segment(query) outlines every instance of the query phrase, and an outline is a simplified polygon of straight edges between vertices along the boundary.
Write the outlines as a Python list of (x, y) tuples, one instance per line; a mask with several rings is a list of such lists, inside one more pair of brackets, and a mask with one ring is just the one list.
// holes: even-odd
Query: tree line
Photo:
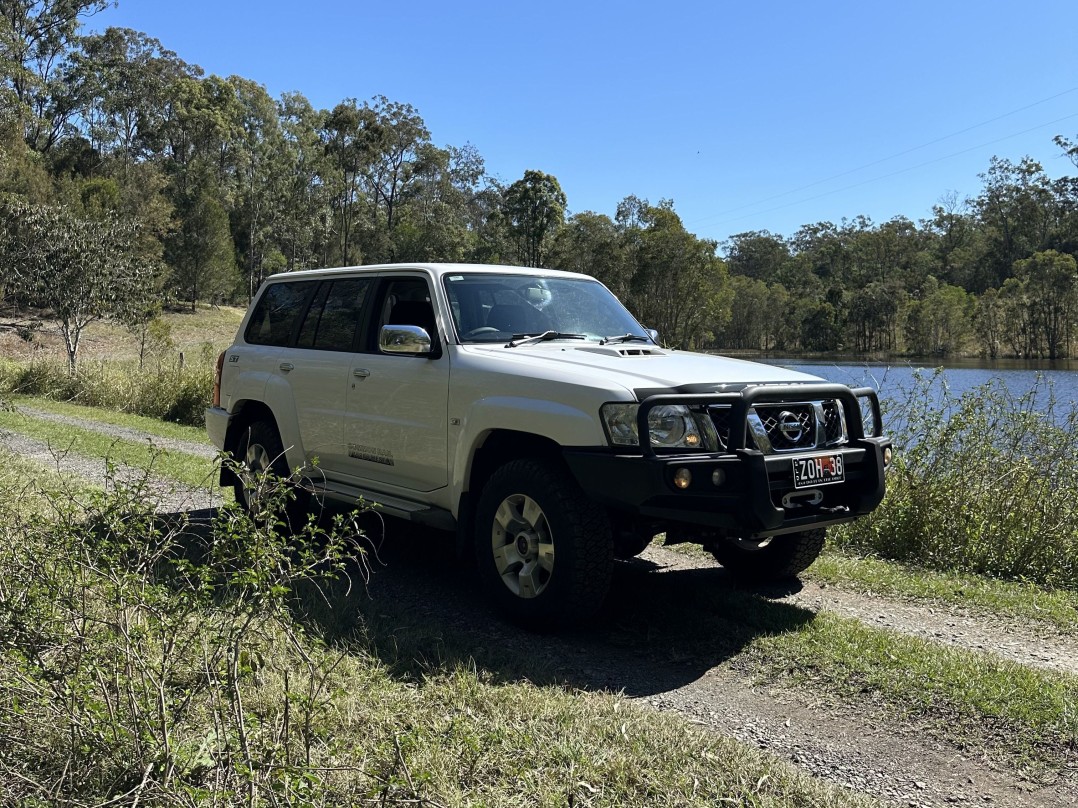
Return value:
[[(1071, 355), (1078, 332), (1078, 178), (1050, 180), (1036, 161), (993, 159), (975, 199), (946, 198), (920, 223), (899, 217), (878, 225), (865, 218), (805, 225), (789, 238), (763, 231), (736, 234), (723, 244), (688, 233), (671, 202), (627, 196), (612, 215), (587, 211), (568, 215), (568, 201), (556, 177), (534, 169), (510, 183), (491, 175), (474, 146), (437, 146), (416, 108), (381, 96), (343, 99), (331, 109), (317, 109), (298, 91), (272, 99), (263, 86), (245, 77), (208, 75), (144, 33), (118, 27), (84, 36), (82, 22), (107, 6), (106, 0), (0, 0), (0, 205), (7, 224), (0, 228), (0, 285), (9, 303), (47, 306), (67, 325), (69, 359), (74, 367), (80, 329), (96, 317), (111, 316), (142, 328), (165, 305), (247, 301), (268, 273), (315, 267), (385, 262), (450, 261), (546, 266), (592, 273), (619, 295), (642, 321), (660, 331), (666, 344), (695, 348), (944, 355), (972, 351), (988, 356), (1059, 357)], [(1078, 146), (1060, 136), (1059, 148), (1078, 164)], [(76, 295), (80, 306), (65, 305), (64, 295)]]

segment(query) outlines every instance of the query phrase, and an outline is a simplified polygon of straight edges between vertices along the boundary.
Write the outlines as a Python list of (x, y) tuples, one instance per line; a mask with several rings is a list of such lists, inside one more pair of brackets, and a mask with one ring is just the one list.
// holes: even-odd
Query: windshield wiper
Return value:
[(568, 333), (559, 332), (554, 330), (549, 330), (542, 333), (534, 334), (514, 334), (513, 339), (505, 346), (511, 348), (523, 345), (559, 339), (587, 339), (586, 335), (582, 334)]
[(601, 345), (625, 342), (628, 341), (640, 341), (649, 342), (651, 338), (630, 333), (626, 333), (626, 334), (606, 337), (599, 341), (600, 346)]

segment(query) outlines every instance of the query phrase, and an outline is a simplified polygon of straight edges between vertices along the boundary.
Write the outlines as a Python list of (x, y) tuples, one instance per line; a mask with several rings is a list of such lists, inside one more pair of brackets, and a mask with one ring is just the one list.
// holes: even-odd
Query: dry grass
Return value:
[[(158, 353), (167, 352), (172, 359), (181, 351), (188, 353), (199, 351), (207, 344), (221, 351), (231, 343), (244, 313), (245, 308), (229, 306), (213, 307), (200, 305), (195, 313), (188, 310), (166, 311), (162, 316), (171, 345), (158, 347)], [(58, 322), (41, 312), (23, 310), (15, 312), (7, 310), (0, 315), (0, 341), (0, 355), (18, 361), (51, 358), (66, 358)], [(80, 358), (138, 359), (138, 348), (136, 336), (119, 324), (102, 321), (92, 324), (86, 329), (80, 349)]]

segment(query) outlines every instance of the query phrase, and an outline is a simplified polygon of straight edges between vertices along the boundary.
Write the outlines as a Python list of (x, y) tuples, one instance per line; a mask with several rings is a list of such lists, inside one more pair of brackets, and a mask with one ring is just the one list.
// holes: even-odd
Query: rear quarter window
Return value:
[(296, 347), (338, 351), (352, 351), (356, 332), (369, 291), (374, 282), (372, 278), (352, 278), (324, 282), (308, 311), (299, 333)]
[(316, 285), (315, 280), (306, 282), (278, 283), (268, 287), (258, 301), (249, 321), (244, 337), (247, 343), (256, 345), (285, 346), (290, 344), (298, 319), (303, 315), (308, 300)]

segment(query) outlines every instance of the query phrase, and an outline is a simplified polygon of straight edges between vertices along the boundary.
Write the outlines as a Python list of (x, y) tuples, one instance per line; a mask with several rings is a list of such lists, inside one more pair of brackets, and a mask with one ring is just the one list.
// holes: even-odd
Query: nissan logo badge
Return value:
[(789, 411), (784, 411), (780, 413), (778, 420), (778, 426), (780, 431), (785, 438), (792, 443), (795, 443), (803, 436), (804, 428), (801, 422), (795, 414)]

